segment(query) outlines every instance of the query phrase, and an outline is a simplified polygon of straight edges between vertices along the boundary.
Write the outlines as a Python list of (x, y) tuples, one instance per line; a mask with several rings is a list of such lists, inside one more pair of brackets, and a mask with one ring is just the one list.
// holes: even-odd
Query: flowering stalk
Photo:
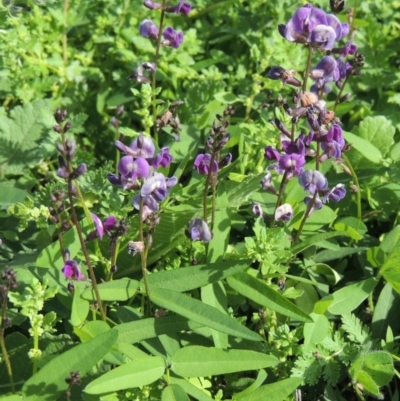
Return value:
[(308, 48), (308, 54), (306, 68), (304, 75), (302, 88), (304, 92), (306, 91), (307, 87), (307, 83), (311, 66), (312, 57), (313, 53), (313, 49), (310, 45)]
[[(150, 299), (150, 289), (148, 281), (147, 268), (147, 259), (149, 248), (149, 242), (147, 237), (145, 240), (144, 232), (145, 234), (144, 227), (144, 222), (141, 217), (143, 213), (144, 207), (144, 199), (142, 198), (140, 199), (139, 214), (139, 231), (140, 241), (144, 244), (144, 248), (142, 252), (140, 252), (142, 274), (147, 298), (147, 314), (150, 315), (151, 308)], [(142, 312), (145, 316), (146, 315), (143, 310)]]

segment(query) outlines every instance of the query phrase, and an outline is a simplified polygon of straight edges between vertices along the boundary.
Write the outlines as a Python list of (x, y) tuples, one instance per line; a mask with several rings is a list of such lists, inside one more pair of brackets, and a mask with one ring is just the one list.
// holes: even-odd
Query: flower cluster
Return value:
[(66, 249), (64, 253), (65, 262), (63, 267), (61, 271), (66, 279), (70, 280), (83, 281), (87, 279), (87, 277), (82, 273), (80, 268), (78, 264), (75, 260), (71, 260), (70, 258), (70, 254), (68, 249)]
[(322, 10), (313, 6), (312, 4), (307, 4), (297, 10), (285, 26), (282, 24), (278, 26), (279, 33), (288, 41), (298, 43), (306, 43), (312, 47), (324, 50), (332, 50), (335, 44), (349, 34), (349, 25), (346, 23), (341, 23), (335, 15), (331, 14), (327, 14)]
[[(181, 44), (183, 42), (184, 36), (182, 32), (178, 32), (169, 26), (164, 29), (163, 34), (163, 39), (160, 43), (164, 46), (169, 46), (174, 48), (178, 48)], [(149, 19), (146, 19), (141, 22), (140, 27), (140, 35), (144, 37), (149, 39), (158, 40), (160, 35), (159, 29), (153, 21)], [(166, 6), (163, 11), (171, 13), (179, 14), (188, 15), (191, 9), (191, 5), (183, 0), (180, 0), (177, 6)], [(161, 10), (163, 7), (161, 3), (157, 3), (150, 0), (145, 0), (144, 5), (148, 8), (154, 10)]]
[[(348, 173), (348, 169), (344, 164), (341, 155), (349, 149), (345, 142), (339, 119), (335, 115), (336, 105), (348, 99), (349, 95), (341, 96), (344, 84), (351, 75), (359, 75), (364, 62), (364, 57), (357, 53), (357, 47), (351, 40), (341, 47), (335, 47), (338, 42), (349, 34), (350, 28), (348, 24), (340, 22), (335, 15), (327, 13), (309, 3), (297, 9), (287, 24), (279, 26), (279, 32), (287, 41), (304, 44), (308, 48), (310, 59), (315, 48), (326, 53), (313, 68), (308, 62), (303, 82), (296, 78), (294, 70), (287, 70), (279, 66), (272, 66), (268, 72), (268, 77), (298, 88), (293, 98), (294, 107), (290, 106), (285, 100), (281, 103), (285, 111), (291, 118), (292, 128), (288, 129), (283, 122), (276, 118), (270, 122), (281, 132), (278, 149), (272, 146), (265, 147), (265, 158), (273, 162), (267, 169), (267, 173), (261, 183), (262, 188), (276, 194), (279, 200), (275, 214), (275, 221), (288, 221), (294, 213), (290, 205), (280, 203), (286, 181), (297, 176), (299, 183), (308, 193), (304, 200), (308, 207), (308, 217), (313, 210), (321, 209), (322, 205), (330, 201), (337, 202), (345, 197), (346, 191), (343, 184), (339, 184), (329, 190), (327, 178), (319, 171), (320, 164), (331, 158)], [(333, 110), (329, 110), (323, 97), (332, 90), (330, 84), (335, 84), (340, 90)], [(279, 191), (273, 186), (271, 170), (283, 176)], [(300, 119), (304, 119), (308, 126), (308, 131), (302, 130), (296, 135), (296, 126)], [(307, 158), (315, 158), (315, 170), (305, 170)], [(340, 7), (334, 2), (333, 12), (340, 12), (344, 6), (344, 2), (340, 2)], [(307, 80), (309, 76), (313, 83), (307, 92)], [(255, 212), (260, 216), (261, 211), (256, 208)]]
[[(144, 220), (149, 216), (159, 210), (159, 203), (165, 199), (168, 195), (168, 189), (176, 185), (178, 181), (176, 177), (167, 178), (161, 172), (154, 171), (160, 167), (165, 168), (169, 166), (172, 160), (168, 147), (163, 148), (155, 155), (155, 146), (152, 139), (141, 134), (128, 146), (119, 141), (115, 141), (115, 147), (125, 155), (120, 160), (118, 166), (118, 174), (108, 174), (108, 178), (111, 183), (115, 185), (121, 185), (123, 189), (128, 190), (132, 189), (136, 190), (140, 189), (140, 193), (133, 198), (133, 206), (138, 210), (142, 209), (142, 219)], [(141, 208), (141, 202), (143, 203)]]

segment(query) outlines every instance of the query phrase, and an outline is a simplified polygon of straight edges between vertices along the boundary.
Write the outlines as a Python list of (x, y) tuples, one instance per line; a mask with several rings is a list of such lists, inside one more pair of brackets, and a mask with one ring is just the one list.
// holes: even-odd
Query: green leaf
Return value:
[(64, 380), (70, 376), (70, 372), (79, 371), (82, 377), (93, 368), (93, 366), (101, 360), (109, 351), (116, 342), (118, 338), (118, 333), (114, 330), (110, 330), (105, 333), (86, 343), (81, 344), (59, 355), (46, 364), (42, 369), (28, 380), (24, 385), (22, 389), (25, 401), (46, 401), (44, 400), (52, 401), (56, 400), (61, 394), (67, 390), (68, 385)]
[(127, 323), (122, 323), (113, 328), (119, 332), (119, 342), (124, 342), (132, 344), (143, 340), (156, 337), (163, 334), (172, 334), (184, 330), (193, 330), (202, 326), (201, 324), (193, 322), (181, 316), (165, 316), (167, 317), (155, 318), (151, 318), (143, 319)]
[(210, 348), (199, 346), (187, 346), (177, 351), (171, 358), (171, 370), (175, 373), (183, 377), (198, 377), (218, 375), (250, 370), (254, 370), (269, 367), (275, 366), (280, 362), (276, 357), (253, 351), (232, 349), (228, 350), (224, 350), (219, 348)]
[(306, 348), (315, 344), (319, 344), (324, 340), (328, 333), (330, 329), (330, 324), (328, 320), (325, 315), (312, 313), (311, 317), (313, 318), (314, 322), (310, 323), (305, 323), (303, 328), (304, 338), (304, 347)]
[(360, 357), (354, 362), (349, 371), (354, 381), (356, 381), (363, 385), (366, 390), (376, 396), (379, 396), (379, 387), (386, 385), (391, 381), (395, 373), (393, 363), (393, 359), (389, 353), (382, 351), (374, 351)]
[(98, 321), (91, 321), (81, 327), (75, 327), (74, 329), (74, 333), (79, 337), (82, 342), (86, 342), (89, 341), (94, 338), (107, 331), (111, 329), (110, 328), (107, 323), (101, 320), (96, 320)]
[(393, 138), (395, 134), (395, 128), (391, 122), (384, 116), (376, 116), (372, 117), (368, 116), (359, 125), (357, 131), (358, 136), (364, 139), (377, 148), (384, 157), (385, 157), (391, 148), (394, 142)]
[(338, 231), (346, 232), (346, 235), (353, 239), (357, 241), (362, 239), (364, 235), (367, 231), (367, 228), (364, 223), (359, 221), (356, 217), (346, 217), (337, 220), (334, 225), (335, 230)]
[(317, 263), (325, 262), (338, 259), (341, 258), (357, 253), (362, 252), (368, 249), (369, 248), (363, 247), (354, 248), (350, 247), (341, 247), (340, 249), (332, 250), (325, 250), (318, 253), (313, 257), (313, 260)]
[(170, 383), (173, 384), (177, 384), (185, 390), (185, 392), (199, 401), (214, 401), (214, 398), (212, 398), (204, 391), (187, 380), (177, 377), (171, 376), (170, 379)]
[(337, 236), (349, 236), (347, 235), (349, 234), (344, 231), (338, 231), (334, 232), (331, 232), (321, 233), (311, 237), (304, 240), (299, 244), (295, 246), (291, 249), (291, 252), (295, 255), (303, 251), (309, 247), (318, 243)]
[(230, 286), (239, 293), (247, 297), (253, 301), (267, 308), (287, 316), (306, 322), (312, 322), (311, 318), (299, 308), (280, 294), (258, 279), (244, 272), (228, 278), (227, 281)]
[(237, 398), (233, 397), (233, 401), (239, 400), (242, 401), (259, 401), (263, 400), (274, 401), (285, 401), (289, 396), (293, 394), (296, 389), (302, 384), (302, 378), (292, 377), (287, 379), (270, 384), (265, 385), (260, 387), (252, 393), (243, 397)]
[(4, 115), (0, 115), (0, 177), (11, 174), (16, 175), (23, 174), (29, 165), (39, 163), (42, 157), (41, 150), (37, 141), (40, 139), (45, 128), (42, 123), (43, 115), (50, 110), (48, 102), (43, 100), (36, 100), (31, 103), (28, 103), (23, 106), (18, 106), (13, 109), (10, 114), (10, 118)]
[(343, 132), (343, 135), (347, 142), (351, 143), (353, 148), (359, 152), (367, 159), (371, 162), (376, 164), (380, 164), (383, 158), (382, 154), (379, 149), (367, 140), (364, 139), (349, 132)]
[(340, 281), (341, 277), (337, 272), (328, 265), (320, 263), (319, 263), (310, 267), (309, 269), (316, 274), (325, 276), (327, 281), (329, 285), (333, 286), (337, 284)]
[[(306, 221), (304, 226), (304, 230), (314, 232), (318, 230), (322, 227), (327, 225), (333, 222), (337, 217), (336, 211), (332, 210), (329, 206), (324, 205), (322, 209), (314, 212)], [(301, 221), (303, 214), (303, 209), (299, 216), (298, 220), (296, 215), (293, 221), (297, 218), (297, 220), (293, 226), (297, 231), (300, 227)]]
[(258, 371), (257, 377), (251, 385), (244, 390), (240, 392), (235, 394), (235, 399), (239, 399), (254, 392), (254, 391), (262, 385), (265, 380), (267, 376), (266, 370), (262, 369)]
[(89, 302), (86, 300), (81, 298), (82, 291), (83, 291), (87, 283), (83, 282), (75, 282), (74, 286), (75, 290), (73, 297), (71, 312), (71, 323), (73, 327), (81, 326), (84, 322), (89, 312)]
[(373, 313), (371, 328), (374, 338), (379, 339), (383, 339), (389, 325), (395, 333), (399, 331), (400, 327), (400, 320), (398, 317), (398, 312), (400, 309), (400, 296), (393, 288), (390, 283), (386, 283), (379, 295), (378, 301), (376, 303)]
[(162, 393), (161, 400), (162, 401), (190, 401), (189, 397), (188, 396), (182, 388), (182, 387), (177, 384), (171, 384), (164, 388), (164, 389)]
[[(173, 289), (178, 292), (186, 292), (224, 279), (241, 271), (242, 271), (250, 266), (252, 260), (239, 260), (241, 261), (230, 260), (209, 264), (186, 267), (173, 270), (157, 272), (149, 275), (148, 278), (149, 286), (151, 290), (159, 288)], [(141, 286), (145, 286), (144, 285), (141, 281)]]
[(14, 182), (10, 181), (0, 182), (0, 209), (4, 209), (8, 208), (12, 204), (23, 203), (25, 199), (28, 195), (28, 192), (18, 188), (14, 187)]
[(391, 252), (387, 258), (386, 261), (380, 270), (380, 274), (382, 274), (385, 279), (389, 282), (398, 293), (400, 293), (400, 238), (398, 238), (396, 243)]
[(108, 393), (113, 391), (117, 391), (129, 388), (139, 387), (150, 384), (160, 378), (164, 374), (165, 368), (165, 362), (163, 358), (159, 357), (148, 357), (143, 359), (132, 361), (126, 364), (120, 366), (104, 374), (87, 385), (83, 391), (89, 394), (99, 394)]
[(332, 301), (328, 307), (329, 312), (335, 315), (342, 315), (347, 314), (351, 312), (359, 306), (369, 295), (373, 290), (378, 282), (375, 278), (369, 278), (371, 279), (364, 280), (354, 284), (348, 285), (340, 289), (332, 294), (325, 297), (321, 299), (318, 303), (323, 302), (321, 303)]
[(198, 323), (230, 335), (254, 341), (262, 341), (262, 337), (239, 323), (235, 320), (216, 309), (186, 295), (170, 290), (160, 288), (151, 291), (150, 298), (154, 303), (161, 307), (172, 311)]
[[(98, 286), (100, 297), (102, 301), (125, 301), (132, 297), (139, 289), (139, 281), (126, 278), (121, 279), (115, 280), (108, 282), (99, 284)], [(95, 301), (96, 297), (93, 288), (88, 288), (81, 294), (82, 298), (91, 301)]]
[(222, 92), (214, 94), (215, 99), (222, 103), (223, 104), (231, 104), (239, 100), (233, 93), (225, 92)]

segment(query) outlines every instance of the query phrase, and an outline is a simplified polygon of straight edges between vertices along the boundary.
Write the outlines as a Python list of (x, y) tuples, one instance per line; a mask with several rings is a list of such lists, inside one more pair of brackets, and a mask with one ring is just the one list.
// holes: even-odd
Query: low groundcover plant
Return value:
[[(2, 44), (0, 139), (0, 396), (3, 400), (197, 400), (274, 401), (398, 399), (399, 323), (396, 312), (400, 306), (399, 156), (397, 115), (390, 106), (399, 102), (393, 82), (388, 86), (383, 73), (396, 66), (395, 34), (376, 27), (384, 21), (397, 31), (399, 14), (394, 1), (391, 7), (373, 2), (332, 0), (327, 4), (296, 3), (184, 1), (104, 2), (88, 5), (68, 0), (61, 2), (30, 1), (25, 6), (4, 0), (1, 7), (6, 41)], [(386, 50), (377, 43), (390, 35)]]

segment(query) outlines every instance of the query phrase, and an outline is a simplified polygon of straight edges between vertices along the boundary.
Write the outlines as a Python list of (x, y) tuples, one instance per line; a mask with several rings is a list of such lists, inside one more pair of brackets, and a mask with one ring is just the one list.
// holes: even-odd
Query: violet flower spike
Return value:
[(173, 12), (176, 14), (182, 13), (184, 15), (188, 15), (191, 10), (191, 4), (184, 1), (185, 0), (180, 0), (177, 6), (168, 6), (166, 9), (167, 12)]

